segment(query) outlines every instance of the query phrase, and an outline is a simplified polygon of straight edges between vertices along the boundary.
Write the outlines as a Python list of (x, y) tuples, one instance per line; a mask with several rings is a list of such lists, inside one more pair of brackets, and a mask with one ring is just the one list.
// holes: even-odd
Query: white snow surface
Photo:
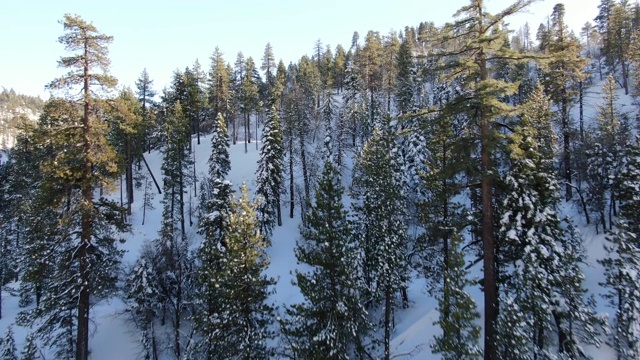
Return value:
[[(396, 323), (391, 344), (392, 357), (396, 359), (440, 359), (440, 356), (431, 354), (430, 346), (434, 337), (441, 330), (433, 324), (438, 318), (437, 301), (427, 294), (424, 280), (417, 272), (413, 276), (409, 291), (410, 305), (408, 309), (399, 309), (395, 318)], [(126, 306), (117, 295), (110, 299), (102, 301), (92, 308), (91, 319), (90, 358), (94, 360), (136, 359), (140, 351), (139, 334), (124, 312)], [(281, 315), (284, 307), (304, 300), (298, 288), (292, 284), (294, 269), (303, 269), (297, 262), (293, 250), (299, 237), (300, 209), (297, 201), (294, 219), (288, 218), (288, 198), (283, 198), (282, 210), (283, 216), (283, 225), (274, 229), (271, 247), (267, 250), (272, 262), (266, 273), (278, 280), (270, 300), (278, 307)], [(602, 232), (597, 235), (593, 226), (586, 226), (583, 216), (579, 214), (576, 204), (566, 203), (560, 210), (560, 214), (572, 217), (581, 232), (588, 257), (588, 264), (584, 267), (586, 286), (598, 301), (597, 312), (613, 314), (600, 295), (606, 291), (598, 284), (604, 280), (603, 271), (597, 260), (604, 257)], [(155, 210), (147, 210), (145, 225), (141, 225), (143, 188), (136, 191), (131, 220), (133, 227), (132, 232), (125, 235), (127, 241), (120, 246), (126, 251), (123, 260), (124, 269), (130, 268), (138, 257), (141, 245), (146, 241), (156, 238), (160, 226), (162, 209), (161, 200), (163, 195), (155, 194), (153, 201)], [(249, 144), (247, 154), (244, 150), (244, 141), (230, 147), (231, 170), (228, 177), (237, 193), (241, 183), (247, 183), (251, 196), (255, 183), (255, 173), (259, 152), (253, 143)], [(29, 329), (15, 325), (15, 318), (19, 310), (17, 292), (7, 290), (17, 290), (19, 284), (11, 283), (2, 290), (2, 318), (0, 322), (0, 337), (8, 327), (13, 326), (18, 353), (22, 348)], [(585, 124), (595, 122), (596, 107), (601, 97), (602, 81), (598, 81), (585, 92)], [(205, 135), (198, 146), (194, 137), (192, 141), (196, 154), (196, 166), (198, 178), (204, 176), (211, 148), (210, 137)], [(144, 155), (157, 180), (162, 183), (161, 165), (163, 155), (159, 150)], [(611, 348), (604, 344), (600, 349), (588, 348), (593, 359), (613, 360), (615, 355)], [(625, 96), (622, 89), (618, 89), (619, 100), (618, 105), (621, 112), (635, 111), (631, 96)], [(475, 286), (467, 289), (476, 302), (479, 313), (483, 313), (483, 293)], [(197, 233), (197, 212), (193, 208), (193, 225), (187, 230), (196, 247), (201, 238)], [(470, 269), (470, 276), (475, 279), (482, 276), (482, 268), (479, 264)], [(347, 188), (350, 184), (350, 171), (343, 171), (343, 182)], [(578, 107), (576, 103), (572, 110), (572, 117), (577, 123)], [(40, 348), (48, 360), (52, 357), (48, 350)], [(345, 195), (344, 204), (349, 207), (350, 199)], [(295, 173), (297, 183), (301, 182), (300, 175)], [(198, 204), (195, 195), (191, 203)], [(114, 199), (119, 198), (119, 194), (113, 194)], [(174, 358), (165, 354), (164, 359)], [(483, 318), (477, 321), (481, 326)]]

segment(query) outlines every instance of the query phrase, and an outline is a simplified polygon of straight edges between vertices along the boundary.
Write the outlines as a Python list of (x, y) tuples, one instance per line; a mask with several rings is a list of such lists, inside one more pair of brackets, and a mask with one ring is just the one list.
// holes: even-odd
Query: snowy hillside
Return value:
[[(438, 318), (437, 301), (426, 294), (425, 282), (420, 275), (414, 273), (408, 293), (410, 304), (409, 309), (398, 309), (391, 347), (393, 359), (440, 359), (431, 353), (430, 347), (433, 337), (441, 331), (433, 324)], [(139, 335), (129, 320), (125, 305), (118, 296), (98, 304), (92, 309), (95, 322), (91, 324), (92, 337), (90, 342), (91, 360), (135, 359), (140, 350)], [(267, 250), (272, 262), (266, 274), (279, 280), (270, 299), (282, 311), (283, 307), (303, 300), (298, 288), (292, 285), (293, 272), (298, 266), (293, 250), (299, 235), (300, 209), (296, 207), (296, 216), (292, 219), (283, 214), (283, 226), (275, 228), (272, 240), (272, 246)], [(157, 237), (162, 213), (161, 195), (156, 194), (154, 198), (154, 210), (147, 210), (145, 222), (142, 226), (142, 188), (136, 191), (131, 220), (133, 228), (122, 247), (126, 252), (123, 259), (124, 269), (130, 268), (138, 257), (142, 244)], [(596, 235), (594, 228), (586, 225), (575, 204), (565, 204), (562, 212), (574, 219), (580, 228), (589, 259), (588, 266), (584, 268), (588, 288), (598, 301), (598, 313), (611, 313), (600, 295), (603, 291), (599, 283), (603, 281), (603, 269), (596, 261), (603, 257), (603, 234)], [(256, 165), (259, 154), (254, 143), (250, 144), (246, 154), (243, 142), (230, 147), (231, 171), (228, 178), (237, 190), (242, 183), (246, 183), (251, 191), (254, 187)], [(13, 325), (17, 348), (22, 349), (28, 329), (14, 325), (16, 315), (21, 310), (18, 306), (17, 283), (12, 283), (3, 290), (3, 317), (0, 321), (0, 332)], [(193, 138), (197, 175), (202, 176), (206, 168), (211, 148), (209, 137), (203, 137), (199, 146)], [(585, 118), (588, 123), (593, 121), (601, 93), (601, 82), (597, 81), (586, 93)], [(161, 181), (162, 154), (158, 150), (144, 156), (157, 179)], [(613, 352), (606, 345), (599, 349), (591, 348), (590, 352), (594, 359), (608, 360), (613, 358)], [(188, 231), (188, 237), (192, 239), (194, 249), (202, 238), (196, 232), (197, 214), (193, 212), (193, 224)], [(632, 101), (629, 96), (624, 96), (621, 88), (619, 106), (621, 111), (631, 111)], [(478, 309), (482, 314), (482, 294), (478, 286), (468, 289), (478, 305)], [(483, 275), (479, 264), (471, 268), (470, 276), (475, 279)], [(349, 186), (350, 176), (344, 176), (343, 181)], [(577, 119), (578, 111), (577, 106), (573, 110), (573, 117)], [(482, 325), (482, 318), (477, 322)], [(120, 196), (114, 193), (113, 198)]]

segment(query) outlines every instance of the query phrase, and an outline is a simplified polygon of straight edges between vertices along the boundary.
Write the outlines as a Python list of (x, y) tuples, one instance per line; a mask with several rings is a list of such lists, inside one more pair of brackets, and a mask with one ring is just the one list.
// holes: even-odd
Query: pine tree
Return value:
[(241, 198), (232, 200), (225, 237), (225, 246), (212, 249), (210, 255), (216, 255), (216, 267), (210, 269), (208, 284), (208, 289), (215, 302), (213, 312), (207, 312), (207, 319), (199, 321), (204, 327), (206, 336), (202, 345), (206, 346), (205, 359), (226, 359), (230, 358), (249, 359), (267, 359), (274, 354), (265, 341), (274, 337), (271, 327), (275, 317), (274, 308), (266, 302), (271, 292), (269, 288), (275, 285), (275, 280), (262, 274), (269, 264), (265, 251), (265, 242), (258, 229), (256, 214), (256, 204), (249, 201), (247, 187), (243, 185), (241, 189)]
[(259, 221), (259, 227), (266, 239), (269, 239), (276, 223), (281, 227), (282, 221), (280, 199), (280, 193), (284, 183), (283, 175), (284, 159), (284, 150), (279, 118), (275, 107), (272, 107), (267, 115), (262, 134), (262, 145), (256, 173), (256, 194), (262, 198), (260, 205), (257, 210)]
[(29, 333), (26, 338), (26, 340), (22, 350), (20, 360), (37, 360), (41, 358), (38, 353), (38, 350), (34, 335), (31, 333)]
[[(119, 161), (120, 175), (124, 172), (125, 176), (126, 202), (127, 213), (131, 215), (131, 206), (134, 200), (134, 162), (139, 162), (144, 152), (143, 142), (144, 128), (141, 108), (138, 101), (130, 90), (123, 90), (116, 99), (110, 102), (110, 106), (106, 113), (110, 127), (110, 142), (114, 149), (118, 155)], [(120, 188), (121, 194), (124, 189)]]
[(360, 303), (359, 284), (354, 270), (357, 266), (351, 227), (347, 219), (347, 213), (342, 204), (342, 187), (338, 180), (337, 172), (333, 165), (327, 161), (317, 187), (315, 202), (309, 205), (307, 218), (307, 227), (301, 228), (302, 239), (297, 242), (295, 253), (299, 262), (310, 266), (310, 270), (306, 272), (296, 271), (296, 282), (305, 299), (303, 303), (295, 304), (286, 310), (287, 317), (283, 322), (283, 331), (289, 342), (289, 349), (294, 357), (308, 359), (349, 359), (353, 354), (363, 352), (362, 337), (367, 329), (367, 313)]
[(617, 353), (619, 359), (635, 359), (640, 357), (640, 287), (637, 280), (637, 275), (640, 271), (640, 245), (638, 241), (640, 230), (638, 225), (640, 205), (640, 197), (637, 190), (640, 185), (640, 147), (637, 143), (627, 145), (625, 153), (621, 161), (622, 165), (618, 180), (620, 184), (619, 192), (620, 210), (615, 229), (607, 233), (605, 248), (607, 257), (598, 261), (604, 266), (605, 282), (600, 285), (607, 287), (608, 292), (604, 296), (615, 311), (612, 340), (612, 346)]
[(396, 83), (397, 83), (395, 95), (396, 107), (402, 115), (412, 109), (414, 105), (414, 100), (415, 86), (414, 82), (415, 72), (415, 67), (413, 57), (413, 50), (411, 42), (405, 38), (400, 45), (397, 58), (397, 66), (398, 70)]
[(273, 94), (273, 89), (275, 78), (274, 69), (276, 69), (275, 57), (273, 52), (273, 48), (271, 44), (267, 42), (264, 52), (260, 69), (265, 71), (265, 82), (267, 86), (267, 105), (273, 104), (275, 101)]
[[(404, 197), (401, 191), (399, 160), (393, 137), (388, 124), (384, 124), (384, 128), (375, 127), (371, 138), (365, 144), (355, 166), (355, 171), (352, 190), (355, 199), (360, 201), (353, 206), (358, 225), (357, 230), (358, 246), (363, 258), (363, 281), (366, 287), (364, 294), (365, 304), (376, 305), (383, 301), (384, 313), (383, 317), (385, 360), (390, 358), (390, 338), (392, 327), (392, 319), (395, 307), (394, 295), (406, 289), (408, 278), (408, 239), (404, 209)], [(404, 306), (408, 300), (403, 298)]]
[(76, 360), (87, 360), (89, 352), (89, 335), (90, 309), (93, 296), (103, 293), (110, 287), (99, 281), (101, 277), (116, 278), (115, 270), (121, 254), (116, 247), (116, 239), (112, 233), (114, 229), (120, 231), (127, 228), (114, 213), (122, 212), (114, 203), (105, 199), (94, 199), (94, 189), (99, 184), (109, 184), (116, 171), (113, 149), (106, 143), (104, 126), (100, 120), (95, 117), (95, 109), (100, 102), (93, 95), (92, 86), (101, 86), (107, 88), (115, 86), (117, 79), (107, 74), (109, 63), (107, 45), (112, 42), (112, 37), (99, 33), (96, 27), (79, 17), (66, 14), (62, 23), (66, 32), (58, 39), (72, 55), (60, 58), (59, 65), (70, 70), (66, 75), (53, 81), (48, 85), (48, 89), (69, 91), (80, 86), (82, 96), (78, 101), (82, 109), (82, 116), (51, 130), (51, 136), (48, 141), (55, 141), (59, 144), (81, 144), (70, 153), (58, 153), (55, 159), (58, 163), (53, 167), (48, 165), (47, 170), (56, 180), (75, 182), (79, 190), (75, 196), (73, 210), (69, 214), (70, 220), (80, 229), (71, 233), (76, 235), (68, 237), (71, 243), (67, 245), (72, 272), (67, 274), (66, 279), (73, 278), (75, 283), (71, 288), (65, 288), (59, 295), (76, 298), (77, 309)]
[(150, 152), (152, 148), (152, 138), (158, 137), (155, 133), (158, 129), (156, 128), (155, 119), (153, 108), (155, 105), (154, 97), (156, 96), (156, 92), (152, 88), (153, 84), (153, 80), (151, 80), (147, 71), (145, 68), (135, 83), (137, 99), (140, 103), (142, 120), (144, 130), (142, 140), (146, 145), (147, 151)]
[[(492, 125), (495, 119), (510, 113), (512, 108), (499, 99), (518, 90), (515, 85), (491, 78), (489, 68), (495, 58), (519, 59), (524, 57), (504, 47), (504, 42), (497, 25), (510, 16), (520, 11), (533, 2), (532, 0), (517, 0), (493, 17), (484, 10), (484, 0), (471, 0), (469, 4), (460, 8), (456, 14), (456, 22), (444, 28), (443, 46), (451, 46), (443, 55), (447, 60), (447, 69), (452, 69), (454, 73), (461, 74), (456, 81), (464, 85), (464, 91), (451, 100), (443, 110), (444, 117), (454, 114), (468, 114), (478, 126), (477, 130), (481, 170), (481, 198), (482, 206), (481, 234), (483, 254), (484, 300), (484, 360), (497, 360), (495, 336), (495, 323), (498, 313), (498, 295), (495, 251), (496, 252), (493, 199), (494, 183), (495, 138), (496, 130)], [(460, 34), (465, 34), (461, 39)]]
[(569, 201), (572, 197), (572, 188), (573, 162), (571, 151), (571, 136), (573, 132), (569, 111), (571, 105), (575, 98), (578, 84), (585, 79), (584, 72), (587, 60), (581, 57), (581, 47), (579, 42), (569, 30), (565, 22), (565, 7), (562, 3), (554, 5), (552, 16), (552, 26), (548, 48), (549, 60), (543, 63), (541, 81), (545, 88), (547, 94), (559, 110), (560, 127), (562, 132), (563, 152), (562, 162), (563, 168), (562, 172), (565, 183), (565, 199)]
[(6, 331), (0, 343), (0, 360), (18, 360), (17, 351), (14, 338), (14, 334), (11, 326), (9, 326)]
[(246, 59), (244, 67), (244, 75), (241, 80), (242, 94), (242, 98), (241, 107), (244, 118), (245, 151), (245, 154), (248, 150), (247, 144), (251, 142), (251, 135), (250, 118), (252, 113), (258, 110), (259, 92), (259, 76), (254, 61), (251, 56)]
[(367, 111), (367, 120), (364, 124), (364, 134), (365, 139), (370, 137), (376, 122), (380, 120), (381, 112), (381, 105), (378, 97), (383, 85), (383, 75), (382, 62), (384, 58), (382, 38), (378, 32), (369, 31), (365, 38), (365, 43), (361, 50), (356, 57), (362, 81), (363, 87), (366, 91)]
[(432, 352), (442, 354), (442, 360), (458, 360), (477, 359), (482, 356), (482, 351), (478, 344), (480, 337), (480, 326), (475, 323), (480, 316), (476, 309), (476, 304), (469, 294), (463, 289), (471, 283), (467, 278), (463, 253), (459, 249), (462, 239), (457, 233), (451, 236), (448, 256), (449, 261), (445, 270), (444, 283), (441, 293), (436, 296), (438, 300), (438, 308), (440, 312), (439, 319), (433, 325), (440, 325), (444, 335), (437, 335), (432, 346)]
[(208, 75), (208, 102), (214, 116), (220, 114), (225, 118), (229, 118), (228, 109), (229, 102), (231, 99), (231, 75), (227, 68), (223, 55), (219, 48), (217, 45), (211, 57), (211, 67)]
[(331, 67), (332, 73), (333, 71), (332, 77), (334, 81), (334, 86), (339, 94), (343, 89), (345, 77), (346, 61), (346, 52), (344, 48), (340, 44), (336, 46), (335, 55), (333, 59), (333, 63)]

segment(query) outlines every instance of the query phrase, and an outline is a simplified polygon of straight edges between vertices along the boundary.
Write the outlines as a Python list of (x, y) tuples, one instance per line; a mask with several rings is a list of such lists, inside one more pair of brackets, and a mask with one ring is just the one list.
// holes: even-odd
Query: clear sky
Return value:
[[(457, 9), (468, 4), (468, 0), (198, 0), (113, 0), (105, 1), (83, 0), (6, 0), (0, 7), (0, 87), (13, 88), (20, 93), (48, 97), (43, 85), (64, 73), (57, 66), (57, 60), (66, 53), (56, 39), (64, 32), (60, 21), (65, 13), (77, 14), (94, 24), (101, 32), (114, 37), (114, 41), (110, 47), (111, 73), (119, 79), (120, 85), (134, 87), (134, 82), (145, 67), (159, 91), (170, 81), (173, 71), (191, 66), (197, 58), (204, 69), (208, 69), (211, 54), (216, 46), (220, 47), (227, 62), (233, 63), (239, 50), (260, 64), (265, 44), (271, 42), (277, 60), (282, 58), (286, 64), (312, 52), (316, 41), (331, 45), (333, 50), (338, 43), (348, 48), (354, 31), (359, 31), (362, 41), (367, 31), (372, 30), (386, 34), (391, 30), (402, 30), (406, 26), (416, 26), (422, 21), (434, 21), (438, 26), (450, 20)], [(599, 0), (565, 0), (566, 16), (570, 28), (578, 32), (581, 26), (595, 17)], [(531, 6), (527, 12), (511, 19), (511, 28), (516, 29), (526, 21), (530, 24), (533, 38), (540, 22), (544, 22), (558, 0), (541, 0)], [(485, 0), (488, 10), (494, 13), (510, 4), (512, 0)]]

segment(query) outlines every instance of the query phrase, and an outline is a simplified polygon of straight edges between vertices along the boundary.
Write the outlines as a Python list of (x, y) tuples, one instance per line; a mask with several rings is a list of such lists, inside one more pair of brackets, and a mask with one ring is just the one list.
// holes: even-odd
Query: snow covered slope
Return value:
[[(433, 336), (441, 330), (432, 324), (438, 319), (437, 302), (426, 293), (425, 282), (420, 276), (415, 275), (409, 289), (410, 308), (398, 310), (392, 344), (393, 357), (399, 359), (440, 359), (431, 353), (430, 348)], [(91, 358), (95, 360), (135, 359), (140, 350), (137, 331), (128, 321), (124, 303), (117, 297), (97, 304), (93, 309), (92, 336), (90, 342)], [(282, 311), (283, 307), (303, 300), (297, 287), (292, 285), (293, 272), (298, 266), (293, 250), (299, 235), (299, 208), (294, 219), (289, 219), (287, 208), (283, 204), (283, 226), (274, 230), (272, 246), (267, 250), (272, 261), (267, 273), (278, 280), (272, 300)], [(137, 259), (143, 242), (156, 238), (160, 225), (162, 208), (161, 203), (162, 195), (155, 194), (154, 201), (155, 210), (147, 210), (145, 224), (142, 226), (142, 189), (136, 191), (131, 220), (133, 228), (122, 248), (127, 251), (122, 262), (126, 269)], [(589, 258), (589, 265), (584, 268), (588, 287), (598, 299), (598, 312), (611, 312), (599, 295), (604, 291), (598, 283), (603, 281), (602, 269), (596, 260), (603, 257), (603, 235), (596, 235), (593, 227), (587, 227), (573, 204), (566, 204), (563, 213), (573, 218), (580, 227)], [(243, 142), (230, 147), (231, 171), (228, 178), (237, 190), (241, 183), (246, 183), (251, 191), (254, 186), (254, 176), (259, 153), (253, 142), (245, 153)], [(0, 336), (15, 320), (15, 316), (20, 310), (17, 295), (9, 290), (18, 288), (18, 284), (13, 283), (3, 290), (3, 317), (0, 321)], [(193, 139), (193, 147), (196, 152), (196, 167), (198, 176), (204, 175), (210, 152), (210, 137), (203, 137), (199, 146)], [(593, 121), (601, 94), (601, 82), (597, 83), (586, 92), (585, 118), (588, 123)], [(161, 170), (162, 154), (158, 150), (144, 155), (158, 181), (162, 181)], [(596, 359), (608, 360), (615, 358), (610, 348), (604, 346), (600, 349), (591, 349), (592, 356)], [(26, 335), (30, 330), (13, 325), (17, 347), (21, 350)], [(631, 98), (624, 95), (621, 88), (619, 106), (622, 112), (634, 110)], [(476, 287), (468, 289), (478, 304), (478, 310), (482, 313), (482, 292)], [(193, 217), (194, 225), (187, 231), (196, 244), (201, 240), (196, 231), (197, 215), (194, 211)], [(477, 266), (471, 269), (471, 277), (481, 276), (481, 268)], [(573, 118), (577, 120), (578, 110), (576, 105), (572, 111)], [(198, 202), (194, 196), (193, 205)], [(344, 181), (349, 181), (347, 175)]]

